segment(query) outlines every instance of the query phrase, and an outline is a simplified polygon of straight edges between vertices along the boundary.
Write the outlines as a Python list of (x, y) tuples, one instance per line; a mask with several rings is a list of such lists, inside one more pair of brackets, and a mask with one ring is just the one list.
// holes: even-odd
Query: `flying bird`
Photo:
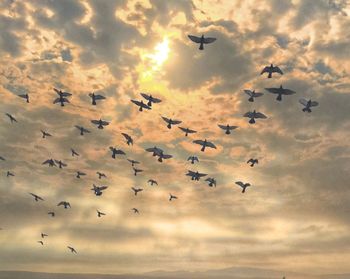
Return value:
[(106, 214), (102, 212), (98, 211), (100, 210), (95, 210), (97, 211), (97, 215), (100, 219), (101, 216), (105, 216)]
[(144, 149), (148, 152), (152, 152), (153, 154), (153, 156), (159, 156), (159, 154), (163, 152), (163, 150), (155, 146), (152, 148), (150, 148)]
[(3, 157), (1, 156), (0, 156), (0, 160), (5, 161), (7, 160)]
[(157, 153), (158, 158), (158, 162), (163, 162), (163, 159), (169, 159), (173, 157), (172, 155), (168, 154), (164, 154), (162, 150), (161, 153), (160, 151), (158, 155)]
[(207, 175), (208, 174), (200, 173), (197, 171), (196, 172), (189, 170), (187, 174), (186, 175), (186, 176), (190, 176), (191, 178), (191, 180), (199, 181), (201, 177), (203, 177)]
[(135, 177), (136, 175), (137, 177), (137, 173), (142, 172), (144, 171), (141, 169), (137, 169), (133, 167)]
[(304, 112), (312, 113), (310, 112), (312, 112), (311, 107), (315, 107), (318, 106), (318, 102), (310, 100), (307, 100), (303, 98), (301, 98), (300, 100), (299, 98), (299, 103), (303, 105), (305, 107), (301, 110)]
[(46, 235), (48, 234), (43, 233), (41, 233), (41, 238), (43, 238), (49, 235)]
[(42, 138), (51, 137), (52, 135), (45, 131), (41, 130), (42, 136)]
[(91, 123), (95, 124), (96, 126), (97, 124), (97, 128), (100, 129), (104, 129), (104, 126), (106, 126), (110, 124), (110, 122), (102, 120), (103, 119), (98, 119), (100, 120), (91, 120)]
[(292, 95), (296, 93), (295, 91), (289, 89), (283, 88), (283, 87), (281, 84), (279, 88), (265, 88), (269, 93), (276, 94), (278, 95), (276, 99), (278, 101), (282, 101), (282, 95)]
[(244, 90), (244, 91), (249, 97), (248, 101), (250, 102), (254, 102), (254, 98), (256, 98), (264, 95), (264, 94), (259, 92), (255, 92), (255, 90), (251, 91), (252, 90)]
[(201, 151), (204, 152), (206, 147), (212, 148), (216, 149), (216, 147), (213, 143), (208, 141), (205, 138), (204, 142), (203, 140), (194, 140), (193, 143), (197, 144), (202, 146)]
[(132, 167), (136, 164), (140, 164), (141, 163), (135, 160), (130, 159), (126, 159), (131, 163)]
[(116, 157), (116, 155), (125, 155), (127, 154), (123, 151), (119, 149), (115, 149), (117, 148), (111, 146), (111, 147), (108, 148), (112, 151), (112, 158), (115, 159)]
[(60, 96), (54, 100), (53, 104), (60, 103), (60, 104), (63, 108), (64, 104), (65, 103), (70, 103), (67, 97), (69, 97), (73, 94), (66, 92), (64, 92), (55, 88), (54, 87), (54, 91)]
[(191, 164), (194, 164), (195, 161), (199, 162), (199, 161), (198, 157), (194, 156), (189, 156), (191, 157), (188, 157), (187, 161), (191, 161)]
[(188, 134), (197, 133), (197, 131), (189, 129), (190, 128), (177, 127), (180, 129), (184, 132), (185, 132), (185, 135), (187, 138)]
[(139, 210), (136, 208), (132, 208), (132, 209), (134, 213), (135, 214), (139, 214)]
[(257, 113), (255, 109), (253, 112), (250, 111), (244, 114), (243, 116), (251, 119), (249, 121), (250, 124), (254, 124), (256, 122), (255, 119), (264, 119), (268, 118), (262, 113), (258, 112)]
[(98, 171), (95, 173), (97, 174), (99, 179), (103, 178), (107, 178), (107, 176), (105, 174)]
[(80, 180), (81, 176), (85, 176), (86, 174), (86, 173), (78, 171), (77, 172), (76, 178), (79, 178)]
[(19, 97), (25, 99), (28, 104), (29, 102), (29, 96), (26, 92), (26, 94), (22, 94), (18, 95)]
[(67, 167), (67, 164), (63, 162), (60, 160), (55, 160), (55, 161), (58, 165), (61, 170), (63, 167)]
[(66, 210), (69, 206), (70, 209), (71, 207), (70, 203), (65, 201), (62, 201), (58, 203), (57, 206), (59, 206), (63, 205)]
[(76, 249), (70, 246), (67, 246), (68, 249), (73, 253), (77, 254), (77, 251), (75, 250)]
[(231, 131), (239, 127), (237, 126), (230, 126), (229, 124), (225, 125), (218, 124), (218, 127), (224, 130), (226, 135), (231, 134)]
[(48, 211), (48, 215), (51, 215), (51, 217), (55, 217), (55, 212), (50, 211), (49, 213)]
[(33, 193), (28, 193), (32, 196), (33, 196), (35, 201), (38, 202), (39, 200), (43, 201), (45, 200), (41, 197)]
[(144, 104), (142, 100), (140, 101), (134, 100), (132, 100), (130, 101), (139, 107), (139, 111), (141, 112), (144, 110), (142, 109), (146, 109), (150, 110), (151, 108), (151, 107), (145, 104)]
[(188, 35), (189, 39), (195, 43), (200, 44), (199, 49), (199, 50), (203, 50), (204, 48), (204, 44), (214, 43), (212, 42), (216, 41), (216, 38), (208, 37), (205, 38), (203, 34), (201, 37), (199, 37), (192, 35)]
[[(80, 131), (80, 135), (83, 136), (85, 132), (86, 133), (90, 133), (90, 131), (85, 128), (81, 126), (75, 125), (76, 128)], [(95, 121), (99, 121), (97, 120), (93, 120), (90, 122)], [(94, 124), (96, 124), (95, 122)]]
[(258, 159), (254, 159), (252, 158), (248, 160), (247, 163), (248, 165), (249, 163), (251, 167), (254, 167), (255, 164), (258, 164)]
[(173, 120), (162, 116), (162, 119), (168, 124), (167, 127), (169, 129), (171, 129), (171, 125), (176, 125), (182, 123), (182, 121), (178, 120)]
[(209, 187), (214, 187), (212, 186), (216, 187), (216, 180), (213, 178), (208, 178), (204, 181), (210, 182), (208, 184)]
[(12, 114), (6, 113), (4, 114), (7, 116), (8, 116), (11, 122), (11, 123), (16, 122), (17, 122), (16, 118), (11, 115)]
[(9, 171), (8, 170), (6, 176), (8, 177), (13, 176), (14, 178), (15, 174)]
[(160, 99), (156, 98), (151, 95), (149, 95), (145, 93), (140, 93), (141, 96), (148, 101), (147, 106), (151, 107), (152, 105), (152, 103), (160, 103), (161, 101)]
[(39, 244), (44, 245), (43, 241), (39, 240), (41, 241), (37, 241)]
[(96, 105), (96, 101), (98, 100), (102, 100), (107, 99), (102, 95), (91, 93), (88, 95), (91, 97), (92, 101), (92, 105)]
[(56, 166), (55, 162), (56, 161), (52, 159), (48, 159), (41, 164), (45, 165), (47, 164), (49, 167), (53, 167)]
[(281, 69), (277, 66), (273, 66), (273, 64), (269, 65), (271, 66), (265, 66), (261, 73), (261, 75), (265, 73), (268, 73), (268, 78), (272, 78), (272, 74), (275, 73), (280, 73), (278, 74), (283, 75), (283, 73)]
[(129, 145), (133, 145), (133, 139), (129, 135), (125, 133), (121, 133), (125, 138), (126, 139), (126, 143)]
[(132, 187), (130, 188), (134, 191), (134, 195), (137, 196), (137, 193), (143, 191), (143, 189), (141, 188), (136, 188)]
[(75, 150), (71, 148), (71, 153), (72, 157), (76, 156), (80, 156), (79, 155)]
[(239, 181), (235, 182), (235, 183), (242, 188), (242, 193), (245, 193), (245, 191), (247, 187), (251, 186), (252, 185), (248, 183), (244, 183), (240, 181)]
[(174, 195), (173, 196), (170, 192), (169, 197), (169, 201), (172, 201), (174, 199), (178, 199), (178, 197)]
[(157, 181), (153, 179), (149, 179), (148, 182), (149, 184), (150, 182), (151, 186), (155, 185), (153, 184), (158, 185)]
[(90, 189), (95, 192), (93, 193), (97, 196), (101, 196), (103, 193), (102, 191), (108, 188), (108, 186), (97, 186), (94, 184), (93, 183), (93, 188)]

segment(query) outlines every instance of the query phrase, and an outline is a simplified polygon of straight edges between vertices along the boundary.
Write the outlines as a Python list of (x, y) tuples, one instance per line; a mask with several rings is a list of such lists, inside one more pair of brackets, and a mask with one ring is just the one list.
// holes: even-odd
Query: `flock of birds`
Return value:
[[(137, 106), (140, 112), (147, 110), (151, 110), (153, 105), (161, 103), (162, 100), (146, 93), (139, 93), (143, 99), (130, 101)], [(290, 89), (284, 88), (281, 84), (279, 87), (271, 88), (265, 88), (267, 92), (277, 95), (276, 101), (282, 101), (282, 96), (287, 96), (297, 93)], [(173, 157), (173, 156), (164, 152), (161, 148), (155, 146), (145, 149), (145, 151), (151, 153), (160, 163)], [(71, 93), (54, 88), (57, 95), (52, 104), (60, 104), (62, 107), (70, 103)], [(215, 42), (216, 38), (188, 35), (190, 40), (199, 45), (200, 50), (204, 50), (204, 44), (209, 44)], [(254, 110), (245, 113), (243, 117), (249, 118), (249, 123), (254, 124), (257, 119), (265, 119), (268, 117), (261, 112)], [(268, 73), (267, 78), (272, 78), (274, 74), (284, 75), (282, 71), (278, 66), (271, 65), (263, 68), (261, 75)], [(203, 152), (208, 148), (216, 149), (216, 145), (207, 139), (197, 139), (192, 142), (200, 146), (200, 151)], [(41, 163), (50, 167), (57, 167), (61, 169), (68, 166), (64, 161), (49, 158)], [(312, 108), (319, 104), (315, 101), (303, 99), (298, 100), (303, 107), (302, 111), (310, 113)], [(195, 182), (208, 175), (197, 171), (188, 170), (187, 175)], [(167, 128), (170, 129), (174, 126), (181, 124), (182, 120), (173, 119), (162, 116)], [(95, 106), (107, 97), (99, 94), (90, 93), (91, 105)], [(218, 124), (218, 127), (223, 130), (226, 135), (230, 135), (239, 126)], [(265, 94), (251, 90), (243, 90), (249, 96), (248, 101), (251, 102)], [(99, 129), (103, 129), (111, 123), (101, 119), (95, 119), (90, 122)], [(110, 146), (111, 157), (114, 159), (118, 156), (125, 156), (126, 154), (123, 150)], [(136, 167), (141, 162), (131, 159), (127, 159), (131, 164), (132, 169), (135, 176), (144, 171)], [(97, 196), (101, 196), (108, 186), (98, 186), (93, 184), (91, 190)], [(196, 130), (185, 127), (177, 126), (186, 136), (197, 133)], [(235, 184), (242, 189), (242, 193), (246, 193), (246, 188), (252, 184), (236, 180)], [(76, 125), (75, 127), (82, 136), (92, 132), (84, 127)], [(217, 181), (212, 176), (205, 179), (209, 187), (216, 187)], [(122, 133), (127, 145), (133, 145), (134, 141), (132, 137), (126, 133)], [(71, 204), (67, 201), (60, 201), (56, 206), (61, 206), (65, 209), (71, 208)], [(187, 160), (192, 164), (199, 163), (198, 156), (190, 155)], [(246, 162), (252, 167), (259, 163), (258, 158), (251, 158)], [(32, 192), (28, 193), (33, 197), (35, 202), (44, 201), (42, 197)], [(136, 197), (143, 190), (142, 188), (130, 187)], [(48, 138), (52, 136), (48, 131), (41, 130), (42, 138)], [(6, 115), (12, 123), (16, 123), (17, 119), (12, 115), (6, 112)], [(29, 94), (17, 95), (25, 100), (29, 104), (30, 100)], [(75, 178), (79, 179), (87, 174), (78, 170)], [(179, 199), (176, 195), (169, 193), (168, 201)], [(99, 179), (108, 178), (105, 174), (101, 172), (96, 172)], [(148, 182), (151, 186), (158, 185), (157, 181), (149, 178)], [(44, 245), (43, 239), (49, 235), (41, 233), (42, 240), (37, 241), (39, 244)], [(71, 148), (71, 156), (81, 156), (78, 152)], [(15, 172), (7, 171), (6, 176), (8, 177), (15, 176)], [(136, 214), (141, 214), (138, 208), (131, 208), (132, 212)], [(99, 218), (107, 214), (97, 210), (97, 217)], [(70, 252), (77, 253), (77, 250), (71, 246), (67, 246)], [(55, 217), (56, 213), (53, 210), (46, 213), (52, 217)], [(4, 157), (0, 156), (0, 160), (7, 161)]]

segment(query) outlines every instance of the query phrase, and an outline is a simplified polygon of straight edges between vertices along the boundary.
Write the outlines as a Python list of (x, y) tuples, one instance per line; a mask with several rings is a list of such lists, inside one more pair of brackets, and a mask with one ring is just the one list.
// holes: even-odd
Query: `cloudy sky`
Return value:
[[(0, 155), (7, 161), (0, 161), (0, 259), (0, 270), (27, 270), (32, 271), (118, 273), (158, 270), (197, 270), (241, 266), (269, 268), (315, 273), (350, 272), (350, 191), (349, 187), (350, 155), (349, 133), (350, 87), (350, 5), (344, 0), (153, 0), (143, 1), (51, 0), (23, 1), (5, 0), (0, 3), (0, 124)], [(151, 93), (163, 100), (150, 111), (140, 113), (129, 99), (141, 99), (139, 92)], [(217, 188), (209, 188), (205, 181), (193, 182), (185, 174), (188, 170), (197, 170), (217, 179)], [(183, 126), (195, 129), (198, 133), (187, 137), (176, 127), (168, 130), (161, 116), (183, 120)], [(218, 40), (201, 51), (187, 38), (187, 34), (215, 36)], [(282, 85), (297, 92), (279, 102), (263, 88)], [(157, 145), (174, 157), (161, 164), (143, 149)], [(63, 107), (52, 103), (56, 96), (53, 87), (72, 93), (71, 103)], [(262, 68), (271, 63), (278, 64), (285, 74), (268, 79), (260, 74)], [(250, 125), (242, 115), (252, 109), (264, 112), (269, 118)], [(219, 147), (204, 153), (191, 140), (208, 138)], [(309, 114), (303, 112), (298, 98), (317, 100), (320, 105)], [(66, 169), (50, 168), (41, 164), (48, 158), (63, 160), (68, 165)], [(255, 89), (266, 94), (253, 103), (249, 103), (243, 89)], [(90, 189), (93, 183), (109, 186), (103, 195), (97, 198)], [(144, 172), (135, 177), (127, 158), (138, 160)], [(110, 121), (110, 125), (103, 130), (95, 128), (89, 120), (100, 118)], [(107, 98), (93, 107), (88, 95), (92, 91), (102, 94)], [(227, 136), (216, 124), (228, 124), (240, 126), (231, 135)], [(108, 146), (115, 146), (124, 150), (127, 155), (113, 160)], [(234, 182), (239, 180), (253, 184), (244, 195)], [(132, 135), (136, 144), (127, 147), (121, 131)], [(185, 161), (189, 155), (198, 155), (200, 162), (194, 166)], [(91, 133), (81, 137), (74, 125), (85, 126)], [(56, 206), (62, 200), (68, 200), (72, 206), (68, 211)], [(245, 163), (250, 157), (259, 158), (259, 164), (252, 168)], [(44, 247), (37, 243), (42, 231), (48, 234)], [(46, 200), (36, 203), (27, 192), (34, 192)], [(136, 198), (132, 193), (131, 186), (145, 188)], [(105, 172), (108, 179), (98, 180), (95, 171)], [(159, 185), (152, 187), (146, 184), (149, 178), (157, 179)], [(81, 179), (74, 178), (77, 169), (88, 174)], [(14, 115), (19, 122), (11, 124), (5, 113)], [(52, 138), (42, 139), (40, 129), (52, 134)], [(30, 94), (30, 104), (16, 95)], [(79, 254), (70, 254), (66, 245), (74, 246)], [(168, 193), (174, 194), (180, 198), (169, 203)], [(70, 148), (76, 149), (81, 156), (71, 157)], [(101, 219), (96, 216), (97, 209), (108, 214)], [(46, 215), (51, 209), (57, 213), (55, 219)], [(140, 209), (140, 215), (132, 214), (132, 207)], [(5, 177), (8, 170), (15, 173), (15, 177)]]

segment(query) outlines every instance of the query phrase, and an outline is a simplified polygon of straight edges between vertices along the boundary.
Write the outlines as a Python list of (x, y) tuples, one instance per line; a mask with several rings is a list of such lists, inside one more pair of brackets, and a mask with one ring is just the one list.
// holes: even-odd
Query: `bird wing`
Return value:
[(299, 103), (305, 106), (307, 106), (308, 101), (306, 99), (302, 98), (300, 100), (299, 98)]
[(251, 112), (247, 112), (242, 116), (252, 118), (253, 117), (253, 113)]
[(268, 117), (262, 113), (258, 112), (256, 112), (255, 117), (256, 118), (266, 119)]
[(265, 95), (263, 93), (257, 92), (252, 95), (255, 97), (259, 97)]
[(27, 94), (21, 94), (17, 96), (19, 96), (19, 97), (27, 99), (25, 98), (27, 98)]
[(60, 102), (60, 98), (56, 98), (53, 102), (53, 104), (59, 103)]
[(196, 173), (190, 170), (189, 170), (187, 174), (185, 175), (188, 176), (194, 176)]
[(168, 159), (174, 157), (171, 155), (167, 154), (163, 154), (162, 157), (164, 159)]
[(51, 160), (49, 159), (45, 161), (41, 164), (49, 164)]
[(254, 161), (252, 158), (248, 160), (247, 163), (253, 163)]
[(204, 38), (203, 43), (206, 44), (212, 43), (217, 40), (215, 39), (217, 38), (210, 37), (206, 37), (208, 38)]
[(318, 102), (316, 101), (312, 101), (311, 104), (311, 106), (318, 106)]
[(238, 126), (229, 126), (229, 130), (233, 130), (238, 128)]
[(266, 88), (264, 89), (273, 94), (280, 94), (281, 93), (281, 89), (279, 88)]
[(199, 177), (203, 177), (208, 175), (203, 173), (202, 173), (198, 173), (197, 176)]
[(145, 93), (140, 93), (141, 96), (147, 100), (150, 100), (150, 96)]
[(63, 97), (67, 97), (73, 95), (71, 93), (67, 92), (62, 92), (60, 95)]
[(171, 120), (171, 124), (177, 125), (178, 124), (182, 123), (182, 121), (178, 120)]
[(52, 89), (58, 94), (60, 94), (60, 91), (58, 89), (54, 88)]
[(253, 94), (251, 90), (244, 90), (244, 91), (247, 95), (252, 96)]
[(125, 137), (126, 140), (131, 140), (131, 138), (128, 134), (124, 133), (120, 133)]
[(193, 35), (188, 35), (188, 38), (192, 41), (196, 43), (201, 43), (201, 38)]
[(138, 106), (141, 106), (141, 102), (140, 102), (136, 100), (132, 100), (130, 101)]
[(271, 67), (265, 66), (261, 73), (261, 75), (267, 72), (269, 72), (269, 68)]
[(276, 72), (282, 74), (283, 76), (283, 73), (281, 69), (277, 66), (276, 66), (272, 68), (272, 72)]
[(201, 145), (204, 145), (204, 141), (202, 140), (194, 140), (193, 143)]
[(142, 103), (140, 103), (140, 104), (142, 108), (149, 109), (150, 111), (151, 107), (146, 104)]
[(218, 127), (224, 130), (226, 130), (227, 126), (225, 125), (218, 124)]
[(57, 204), (57, 206), (64, 205), (64, 202), (62, 200), (61, 202)]
[(118, 154), (125, 155), (127, 154), (123, 151), (118, 149), (118, 151), (117, 149), (115, 153)]
[(162, 118), (165, 122), (169, 124), (170, 123), (170, 119), (167, 118), (162, 116)]
[(234, 183), (240, 186), (240, 187), (244, 187), (244, 183), (240, 181), (238, 181), (236, 182)]
[(216, 149), (216, 146), (211, 142), (207, 141), (206, 146)]
[(102, 186), (97, 188), (100, 188), (98, 189), (102, 191), (103, 190), (107, 189), (109, 187), (107, 186)]
[(103, 120), (102, 119), (101, 124), (105, 126), (109, 125), (109, 122)]
[(199, 159), (196, 157), (194, 157), (194, 160), (198, 162), (199, 162)]
[(161, 99), (156, 98), (152, 97), (152, 102), (155, 103), (160, 103), (161, 101)]
[(81, 130), (86, 133), (90, 133), (90, 131), (82, 127), (81, 126)]
[(102, 95), (95, 95), (95, 100), (99, 100), (106, 99), (106, 97)]
[(282, 94), (287, 95), (291, 95), (296, 93), (296, 92), (290, 89), (287, 89), (283, 88), (282, 93)]
[(92, 123), (96, 125), (99, 125), (100, 121), (99, 123), (99, 120), (91, 120), (91, 124)]

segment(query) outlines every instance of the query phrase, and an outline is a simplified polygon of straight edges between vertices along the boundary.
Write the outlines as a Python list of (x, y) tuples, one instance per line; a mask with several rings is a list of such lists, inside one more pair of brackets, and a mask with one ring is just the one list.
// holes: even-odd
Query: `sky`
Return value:
[[(350, 155), (349, 130), (350, 90), (350, 5), (343, 0), (234, 0), (169, 0), (127, 1), (67, 0), (9, 1), (5, 0), (0, 2), (0, 155), (7, 161), (0, 161), (0, 270), (19, 270), (57, 272), (119, 273), (158, 270), (201, 270), (245, 266), (324, 274), (350, 272), (350, 191), (349, 187)], [(150, 93), (163, 101), (148, 111), (140, 112), (130, 99), (141, 100), (140, 92)], [(160, 116), (183, 120), (182, 126), (198, 130), (197, 134), (186, 137), (176, 126), (169, 130)], [(279, 102), (263, 88), (282, 85), (297, 92)], [(188, 170), (204, 172), (217, 179), (217, 188), (209, 187), (204, 180), (192, 181), (185, 175)], [(161, 164), (143, 149), (158, 146), (174, 157)], [(218, 38), (202, 51), (187, 38), (188, 34)], [(53, 87), (71, 92), (70, 103), (63, 107), (52, 103), (56, 96)], [(251, 126), (242, 114), (255, 108), (269, 117)], [(260, 74), (263, 67), (272, 63), (278, 65), (285, 74), (268, 79)], [(299, 98), (316, 100), (319, 104), (311, 113), (303, 113)], [(218, 147), (204, 152), (192, 140), (210, 139)], [(65, 161), (67, 168), (50, 168), (41, 163), (49, 158)], [(265, 94), (250, 104), (243, 89), (254, 89)], [(91, 91), (103, 95), (107, 98), (93, 107), (88, 95)], [(143, 171), (135, 177), (127, 158), (138, 160)], [(112, 123), (100, 131), (89, 120), (102, 118)], [(126, 155), (111, 159), (110, 145), (125, 150)], [(93, 184), (109, 186), (98, 198), (90, 189)], [(217, 124), (240, 126), (227, 136)], [(243, 194), (234, 181), (249, 182), (252, 186)], [(134, 140), (133, 147), (126, 144), (121, 132), (130, 134)], [(85, 126), (92, 133), (81, 136), (74, 125)], [(186, 161), (189, 155), (198, 155), (200, 163), (193, 165)], [(44, 247), (37, 243), (41, 232), (48, 233)], [(69, 201), (72, 207), (66, 210), (56, 205), (63, 200)], [(41, 202), (36, 202), (27, 192), (34, 192), (45, 199)], [(250, 158), (259, 158), (259, 164), (251, 167), (245, 162)], [(30, 104), (16, 95), (26, 93), (30, 94)], [(88, 174), (79, 180), (74, 176), (78, 169)], [(131, 187), (142, 187), (144, 191), (134, 196)], [(146, 185), (149, 178), (157, 179), (159, 186)], [(95, 171), (104, 172), (108, 177), (99, 181)], [(5, 113), (14, 115), (18, 122), (11, 124)], [(50, 132), (52, 137), (43, 139), (40, 129)], [(69, 148), (74, 148), (81, 156), (72, 158)], [(79, 254), (71, 254), (66, 246), (73, 246)], [(169, 193), (176, 195), (179, 199), (169, 202)], [(107, 214), (97, 219), (96, 209)], [(53, 219), (46, 213), (53, 210), (57, 213)], [(8, 170), (15, 173), (15, 177), (5, 177)], [(140, 209), (140, 215), (133, 214), (132, 207)]]

